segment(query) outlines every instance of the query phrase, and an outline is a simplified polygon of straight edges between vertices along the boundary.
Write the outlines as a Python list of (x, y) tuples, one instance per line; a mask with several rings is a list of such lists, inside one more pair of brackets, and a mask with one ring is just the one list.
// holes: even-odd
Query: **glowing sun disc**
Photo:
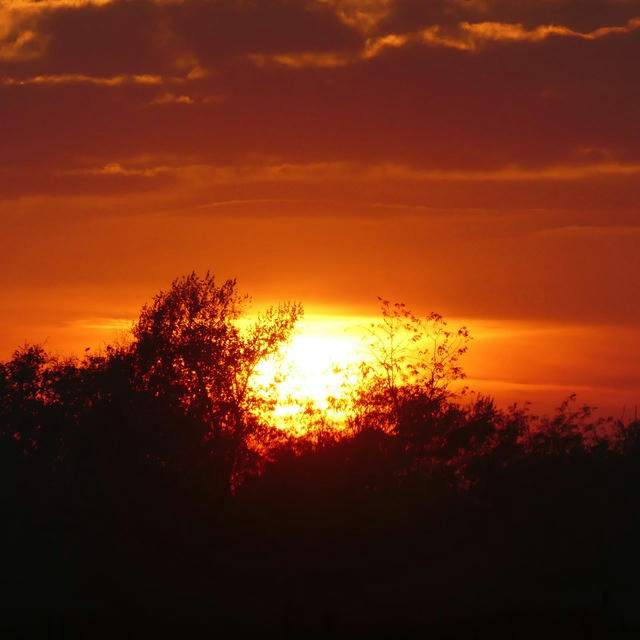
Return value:
[(326, 410), (329, 405), (329, 397), (340, 397), (344, 391), (343, 385), (348, 377), (348, 370), (365, 358), (366, 350), (363, 344), (361, 325), (352, 318), (316, 316), (303, 319), (289, 344), (283, 348), (280, 361), (269, 361), (262, 363), (257, 373), (260, 383), (268, 384), (270, 380), (275, 380), (278, 398), (276, 416), (292, 415), (300, 411), (306, 404), (311, 403), (318, 409)]

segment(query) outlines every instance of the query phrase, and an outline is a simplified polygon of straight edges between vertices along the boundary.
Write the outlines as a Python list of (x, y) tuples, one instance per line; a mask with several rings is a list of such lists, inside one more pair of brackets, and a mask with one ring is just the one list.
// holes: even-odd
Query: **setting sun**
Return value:
[(259, 368), (258, 384), (268, 384), (275, 380), (278, 402), (275, 415), (281, 419), (295, 416), (310, 405), (321, 410), (329, 410), (329, 397), (339, 398), (344, 392), (344, 384), (352, 378), (354, 368), (368, 357), (366, 345), (364, 340), (365, 328), (371, 319), (362, 317), (310, 315), (300, 321), (290, 342), (284, 346), (279, 357), (262, 363)]
[(428, 638), (432, 640), (574, 638), (640, 638), (640, 303), (640, 0), (0, 0), (0, 498), (4, 519), (0, 637), (270, 638)]

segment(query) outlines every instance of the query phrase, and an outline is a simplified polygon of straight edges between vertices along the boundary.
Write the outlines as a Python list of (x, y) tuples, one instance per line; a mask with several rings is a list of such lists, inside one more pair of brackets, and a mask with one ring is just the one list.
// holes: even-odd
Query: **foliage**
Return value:
[(247, 443), (263, 425), (260, 420), (275, 401), (265, 391), (252, 386), (258, 364), (276, 353), (289, 338), (296, 322), (302, 314), (301, 304), (287, 303), (269, 309), (247, 328), (242, 328), (238, 322), (248, 298), (237, 293), (235, 280), (229, 280), (218, 286), (210, 273), (201, 278), (194, 273), (173, 282), (169, 290), (156, 295), (151, 304), (145, 306), (133, 331), (135, 340), (133, 347), (136, 380), (144, 391), (165, 399), (173, 411), (180, 411), (190, 418), (198, 432), (195, 437), (204, 444), (222, 485), (227, 486), (240, 471), (241, 462), (250, 454)]
[(387, 431), (403, 431), (408, 424), (418, 416), (412, 415), (418, 407), (424, 421), (429, 413), (437, 412), (446, 399), (452, 397), (451, 384), (466, 378), (459, 362), (467, 350), (471, 337), (466, 326), (452, 331), (440, 314), (431, 313), (424, 318), (417, 317), (402, 303), (394, 303), (380, 298), (382, 320), (369, 326), (370, 339), (369, 344), (370, 359), (360, 365), (361, 380), (351, 389), (350, 420), (352, 428), (358, 429), (374, 427)]
[[(302, 311), (298, 305), (284, 304), (248, 324), (241, 316), (247, 302), (231, 280), (219, 286), (211, 276), (178, 278), (143, 309), (131, 342), (80, 358), (56, 358), (37, 345), (21, 347), (0, 368), (0, 503), (6, 516), (0, 536), (6, 579), (0, 627), (7, 637), (48, 635), (54, 619), (63, 635), (87, 635), (134, 627), (176, 637), (197, 626), (202, 636), (223, 635), (223, 620), (239, 635), (254, 636), (268, 628), (284, 636), (351, 637), (513, 637), (519, 611), (532, 611), (517, 630), (530, 629), (532, 618), (543, 617), (529, 638), (552, 626), (583, 620), (609, 638), (607, 601), (612, 590), (633, 592), (640, 566), (636, 540), (640, 532), (640, 422), (602, 419), (570, 397), (552, 416), (533, 416), (527, 405), (499, 408), (490, 397), (455, 391), (469, 337), (465, 328), (453, 332), (436, 313), (419, 320), (402, 305), (382, 301), (382, 321), (370, 331), (374, 361), (362, 366), (361, 378), (338, 408), (348, 411), (348, 427), (338, 430), (329, 415), (310, 404), (301, 419), (302, 431), (271, 429), (269, 416), (273, 398), (254, 382), (257, 363), (276, 354)], [(510, 624), (481, 633), (484, 610)], [(454, 634), (450, 621), (467, 620)], [(531, 593), (544, 603), (532, 610)]]

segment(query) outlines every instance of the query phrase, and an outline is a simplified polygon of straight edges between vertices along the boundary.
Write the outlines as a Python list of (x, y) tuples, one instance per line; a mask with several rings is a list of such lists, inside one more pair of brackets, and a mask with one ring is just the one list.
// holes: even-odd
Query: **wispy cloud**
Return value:
[(115, 2), (118, 0), (10, 0), (9, 4), (9, 8), (16, 10), (29, 10), (38, 11), (55, 9), (78, 8), (88, 6), (104, 6)]
[(492, 170), (421, 170), (399, 165), (387, 165), (373, 170), (374, 174), (379, 173), (388, 177), (397, 179), (467, 182), (573, 181), (592, 178), (612, 176), (631, 176), (640, 174), (640, 164), (627, 164), (611, 162), (587, 165), (560, 165), (538, 168), (508, 167)]
[(109, 4), (114, 0), (8, 0), (8, 2), (0, 2), (0, 61), (16, 62), (37, 58), (43, 55), (49, 42), (49, 36), (38, 31), (38, 19), (40, 15), (50, 11), (81, 8), (87, 6), (101, 6)]
[(257, 66), (276, 65), (297, 69), (310, 67), (323, 68), (340, 67), (359, 61), (376, 57), (386, 50), (414, 45), (434, 46), (470, 52), (476, 52), (491, 43), (516, 43), (521, 42), (540, 43), (552, 37), (574, 38), (591, 41), (609, 36), (629, 33), (640, 28), (640, 18), (632, 18), (626, 25), (601, 27), (589, 32), (581, 32), (562, 25), (542, 25), (529, 29), (518, 23), (494, 22), (461, 22), (455, 28), (436, 25), (414, 32), (388, 34), (381, 36), (367, 38), (362, 49), (354, 52), (337, 51), (266, 54), (250, 54), (249, 57)]
[(161, 76), (152, 74), (122, 74), (111, 76), (96, 76), (81, 74), (55, 74), (51, 75), (42, 75), (34, 76), (22, 79), (10, 77), (5, 77), (0, 80), (1, 84), (12, 86), (35, 85), (58, 85), (81, 84), (88, 84), (111, 87), (125, 85), (160, 85), (167, 81), (166, 79)]
[(326, 5), (332, 8), (340, 20), (346, 24), (361, 31), (368, 31), (374, 27), (381, 21), (388, 16), (394, 4), (394, 0), (315, 0), (321, 5)]
[(568, 225), (564, 226), (539, 230), (534, 232), (535, 235), (546, 236), (574, 237), (591, 238), (614, 237), (612, 238), (623, 237), (640, 236), (640, 226), (622, 225), (603, 226), (587, 225)]
[(90, 176), (116, 176), (155, 177), (162, 174), (174, 173), (180, 170), (176, 167), (164, 166), (138, 167), (134, 166), (124, 167), (120, 162), (111, 162), (99, 167), (72, 169), (55, 171), (55, 175), (64, 176), (76, 175), (77, 176), (85, 175)]
[(204, 105), (221, 102), (227, 99), (227, 95), (212, 95), (198, 96), (183, 94), (177, 94), (170, 92), (158, 95), (146, 104), (147, 107), (160, 107), (174, 105)]
[(0, 38), (0, 61), (16, 62), (28, 60), (39, 57), (42, 53), (45, 47), (46, 39), (41, 37), (33, 30), (28, 29), (16, 34), (12, 37), (5, 36), (4, 38)]
[(593, 40), (612, 35), (628, 33), (640, 27), (640, 18), (635, 18), (628, 21), (627, 25), (602, 27), (589, 32), (583, 33), (562, 25), (541, 25), (528, 30), (523, 24), (499, 22), (463, 22), (459, 24), (457, 29), (451, 33), (439, 26), (434, 26), (421, 31), (417, 35), (424, 43), (470, 51), (475, 51), (487, 43), (494, 42), (541, 42), (551, 37), (566, 37)]
[(195, 100), (191, 96), (185, 95), (178, 95), (171, 93), (165, 93), (158, 96), (150, 101), (149, 105), (153, 106), (154, 105), (181, 104), (194, 104)]
[(631, 176), (640, 175), (640, 164), (605, 163), (586, 165), (562, 165), (539, 168), (507, 167), (493, 170), (453, 170), (423, 169), (397, 164), (368, 165), (345, 162), (322, 162), (302, 164), (286, 163), (257, 165), (219, 166), (206, 164), (166, 165), (139, 165), (113, 161), (102, 166), (58, 171), (58, 175), (119, 176), (153, 177), (170, 174), (189, 182), (204, 184), (234, 184), (271, 182), (275, 183), (302, 182), (310, 183), (331, 181), (340, 182), (378, 182), (382, 180), (417, 182), (524, 182), (547, 181), (576, 181), (600, 177)]
[(333, 68), (346, 65), (359, 59), (361, 56), (347, 52), (297, 52), (295, 53), (271, 54), (249, 54), (248, 57), (255, 65), (260, 67), (269, 66), (281, 66), (294, 69), (309, 68)]

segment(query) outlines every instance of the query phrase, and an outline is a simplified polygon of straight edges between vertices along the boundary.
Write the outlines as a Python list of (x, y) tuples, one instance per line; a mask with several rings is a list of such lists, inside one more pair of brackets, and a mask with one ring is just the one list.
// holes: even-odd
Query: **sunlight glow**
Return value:
[[(300, 324), (290, 343), (283, 348), (281, 356), (277, 361), (268, 361), (261, 364), (258, 374), (260, 383), (266, 384), (275, 379), (277, 399), (276, 417), (283, 418), (299, 415), (310, 405), (327, 412), (330, 404), (329, 397), (340, 397), (344, 391), (343, 386), (353, 374), (354, 367), (367, 358), (366, 345), (363, 340), (365, 328), (371, 319), (338, 316), (307, 316)], [(333, 418), (341, 418), (334, 412)]]

